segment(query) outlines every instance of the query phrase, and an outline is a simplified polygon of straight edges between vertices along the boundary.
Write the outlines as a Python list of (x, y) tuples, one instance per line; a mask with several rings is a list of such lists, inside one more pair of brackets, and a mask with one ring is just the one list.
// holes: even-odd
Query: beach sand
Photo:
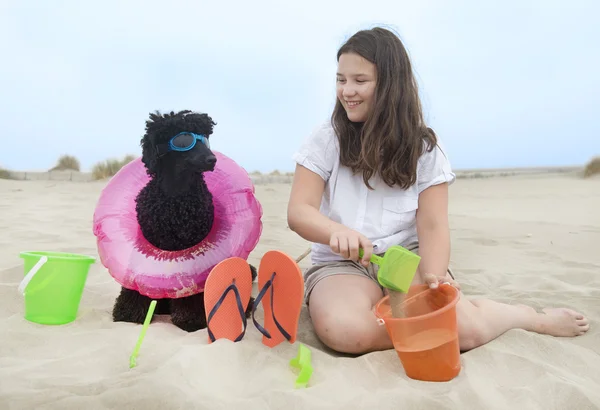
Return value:
[[(305, 308), (302, 313), (297, 344), (284, 343), (270, 350), (261, 343), (261, 335), (250, 322), (245, 338), (237, 344), (223, 339), (208, 345), (206, 330), (187, 334), (164, 319), (150, 325), (134, 369), (127, 366), (142, 326), (111, 321), (111, 309), (120, 288), (99, 262), (92, 266), (75, 323), (56, 327), (33, 324), (23, 319), (24, 302), (16, 287), (24, 275), (20, 250), (68, 251), (97, 256), (91, 221), (95, 205), (104, 182), (20, 181), (0, 180), (0, 409), (356, 409), (600, 409), (600, 200), (600, 178), (584, 179), (568, 173), (465, 179), (459, 179), (451, 189), (452, 266), (467, 297), (487, 297), (509, 303), (527, 303), (534, 307), (565, 306), (582, 312), (591, 319), (591, 331), (579, 338), (556, 338), (512, 329), (489, 344), (461, 355), (462, 372), (449, 383), (428, 383), (407, 379), (394, 351), (375, 352), (357, 358), (337, 356), (322, 346), (315, 336)], [(264, 208), (264, 234), (248, 261), (258, 266), (262, 254), (271, 249), (280, 249), (295, 258), (307, 248), (307, 243), (287, 228), (286, 207), (290, 186), (286, 184), (256, 185), (257, 195)], [(299, 342), (312, 348), (314, 372), (307, 389), (294, 389), (296, 373), (288, 364), (297, 352)], [(299, 264), (306, 269), (310, 256)], [(262, 310), (258, 310), (258, 320), (262, 322)]]

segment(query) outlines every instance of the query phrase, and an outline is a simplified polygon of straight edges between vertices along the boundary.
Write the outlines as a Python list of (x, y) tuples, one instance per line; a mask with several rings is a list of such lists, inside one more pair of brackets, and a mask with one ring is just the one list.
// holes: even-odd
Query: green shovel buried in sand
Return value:
[(309, 348), (300, 343), (297, 356), (290, 360), (289, 364), (293, 367), (300, 370), (299, 371), (295, 384), (295, 388), (306, 388), (313, 371), (313, 366), (312, 368), (311, 358), (312, 354)]
[(153, 315), (157, 302), (156, 300), (152, 300), (148, 311), (135, 347), (133, 352), (130, 357), (129, 367), (132, 368), (137, 365), (137, 357), (139, 353), (140, 348)]
[[(370, 259), (371, 262), (379, 266), (377, 278), (379, 283), (384, 287), (393, 291), (403, 293), (407, 293), (409, 289), (421, 259), (420, 256), (400, 246), (391, 246), (385, 253), (383, 257), (373, 254)], [(359, 248), (359, 257), (362, 258), (364, 254), (363, 250)]]

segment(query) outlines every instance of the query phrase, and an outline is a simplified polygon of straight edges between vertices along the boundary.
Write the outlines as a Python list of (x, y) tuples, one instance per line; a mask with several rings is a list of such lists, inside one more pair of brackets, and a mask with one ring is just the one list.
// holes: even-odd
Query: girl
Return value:
[[(293, 157), (297, 164), (288, 209), (288, 221), (290, 228), (312, 244), (312, 267), (305, 272), (306, 300), (316, 333), (325, 345), (340, 352), (358, 354), (393, 348), (384, 326), (378, 326), (373, 307), (385, 294), (376, 279), (377, 268), (368, 262), (372, 253), (383, 254), (389, 246), (398, 244), (420, 255), (422, 259), (412, 284), (427, 283), (432, 288), (445, 281), (460, 288), (449, 268), (450, 242), (448, 218), (448, 186), (456, 180), (448, 159), (437, 136), (424, 122), (417, 86), (406, 50), (398, 37), (386, 29), (376, 28), (357, 32), (338, 50), (337, 99), (331, 121), (317, 128)], [(508, 305), (485, 299), (468, 300), (462, 294), (457, 306), (460, 348), (464, 351), (483, 345), (510, 329), (517, 328), (557, 336), (580, 336), (589, 329), (588, 320), (581, 314), (565, 308), (544, 309), (544, 313), (537, 313), (532, 307)], [(365, 256), (359, 261), (358, 248), (363, 248)]]

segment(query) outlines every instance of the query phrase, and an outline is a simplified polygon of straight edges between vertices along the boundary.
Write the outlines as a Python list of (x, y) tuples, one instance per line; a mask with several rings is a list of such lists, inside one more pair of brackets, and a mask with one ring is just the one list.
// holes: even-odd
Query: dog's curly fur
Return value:
[[(181, 132), (190, 132), (203, 135), (209, 138), (216, 123), (206, 114), (185, 110), (162, 115), (158, 112), (150, 114), (150, 118), (146, 123), (146, 131), (141, 140), (143, 162), (151, 179), (139, 193), (136, 199), (136, 209), (138, 221), (143, 235), (154, 246), (162, 250), (173, 251), (187, 249), (201, 242), (209, 233), (212, 227), (214, 214), (212, 195), (204, 182), (203, 173), (213, 171), (216, 163), (216, 158), (208, 146), (198, 142), (192, 150), (184, 152), (171, 151), (162, 157), (157, 154), (156, 148), (157, 144), (167, 144), (172, 137)], [(191, 296), (174, 299), (162, 299), (157, 302), (156, 314), (170, 314), (173, 323), (180, 328), (189, 332), (195, 331), (206, 327), (206, 315), (204, 307), (204, 295), (202, 292)], [(113, 320), (137, 323), (143, 323), (151, 301), (149, 297), (140, 294), (136, 291), (122, 287), (113, 309)], [(249, 317), (254, 300), (252, 297), (246, 310), (246, 316)], [(251, 265), (252, 279), (256, 279), (256, 269)]]

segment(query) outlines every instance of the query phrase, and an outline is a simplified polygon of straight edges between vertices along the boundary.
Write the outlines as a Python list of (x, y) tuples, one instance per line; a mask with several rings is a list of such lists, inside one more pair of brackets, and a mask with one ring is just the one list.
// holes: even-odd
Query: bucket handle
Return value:
[(18, 287), (18, 291), (23, 295), (25, 294), (25, 290), (29, 283), (33, 277), (41, 268), (48, 260), (47, 256), (42, 256), (38, 261), (31, 269), (24, 278), (21, 282)]

